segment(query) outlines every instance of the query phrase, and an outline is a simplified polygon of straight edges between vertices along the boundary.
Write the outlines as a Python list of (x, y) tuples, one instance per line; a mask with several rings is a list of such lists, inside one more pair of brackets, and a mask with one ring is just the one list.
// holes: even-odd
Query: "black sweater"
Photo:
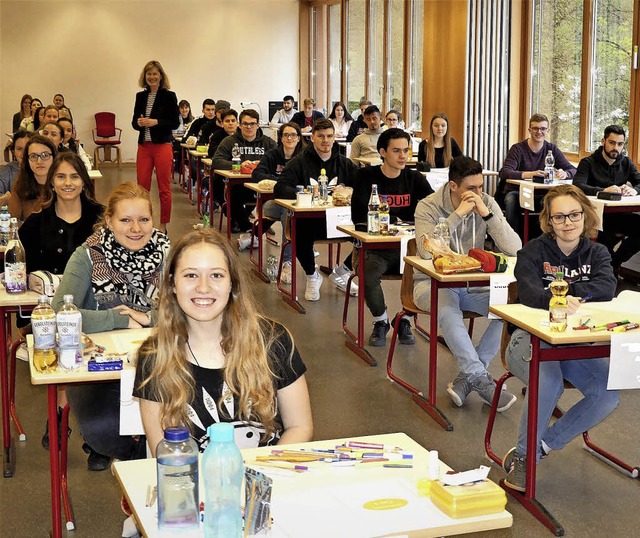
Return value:
[[(434, 148), (434, 163), (429, 163), (432, 168), (446, 168), (444, 161), (444, 146), (439, 148)], [(426, 162), (426, 150), (427, 140), (423, 140), (419, 145), (418, 150), (418, 162)], [(451, 138), (451, 157), (454, 158), (464, 155), (461, 150), (455, 139)]]
[[(254, 182), (258, 182), (264, 179), (278, 180), (281, 176), (283, 169), (290, 160), (291, 159), (286, 159), (282, 146), (278, 146), (278, 147), (268, 151), (261, 159), (258, 165), (252, 173), (252, 179)], [(292, 158), (300, 152), (298, 151)], [(297, 146), (300, 147), (300, 142)]]
[[(173, 142), (172, 130), (177, 129), (179, 122), (179, 110), (176, 95), (175, 93), (164, 88), (159, 88), (149, 117), (158, 120), (158, 124), (150, 128), (151, 142), (156, 144)], [(134, 129), (139, 131), (138, 142), (140, 144), (144, 143), (144, 132), (145, 128), (138, 125), (137, 120), (141, 117), (146, 117), (147, 98), (149, 94), (147, 89), (137, 93), (135, 102), (133, 115), (131, 124)]]
[(588, 195), (595, 195), (600, 191), (607, 187), (614, 185), (620, 186), (624, 184), (628, 181), (633, 185), (636, 191), (640, 194), (640, 174), (632, 161), (626, 156), (619, 155), (611, 166), (602, 155), (603, 149), (601, 145), (595, 152), (580, 161), (573, 183), (583, 190)]

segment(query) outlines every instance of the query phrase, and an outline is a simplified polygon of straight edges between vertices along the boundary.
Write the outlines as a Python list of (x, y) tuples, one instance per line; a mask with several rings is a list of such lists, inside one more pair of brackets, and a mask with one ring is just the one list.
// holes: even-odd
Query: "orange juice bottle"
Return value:
[(567, 316), (568, 302), (566, 297), (569, 287), (568, 283), (564, 279), (564, 272), (558, 271), (555, 275), (555, 279), (550, 285), (550, 289), (553, 295), (550, 300), (549, 309), (549, 316), (550, 330), (554, 332), (565, 332), (567, 325)]

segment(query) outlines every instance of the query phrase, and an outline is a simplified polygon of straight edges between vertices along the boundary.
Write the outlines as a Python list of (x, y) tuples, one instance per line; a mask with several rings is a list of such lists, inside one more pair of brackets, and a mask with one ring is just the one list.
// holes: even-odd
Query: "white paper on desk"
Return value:
[[(489, 305), (503, 305), (508, 303), (508, 288), (510, 283), (516, 280), (513, 273), (504, 273), (500, 274), (493, 274), (490, 278), (490, 288)], [(489, 311), (488, 318), (491, 319), (500, 319), (500, 317), (490, 312)]]
[(351, 218), (351, 206), (341, 206), (339, 207), (327, 208), (326, 213), (327, 238), (348, 237), (348, 234), (337, 230), (337, 226), (353, 225)]
[(140, 413), (139, 403), (138, 399), (133, 397), (133, 392), (135, 373), (135, 369), (123, 369), (120, 380), (120, 435), (144, 435), (144, 430)]
[(610, 360), (609, 374), (607, 387), (609, 390), (632, 389), (640, 389), (640, 337), (636, 331), (626, 333), (612, 333), (611, 337)]
[(590, 200), (595, 209), (598, 221), (596, 227), (598, 231), (603, 231), (603, 215), (605, 206), (604, 202), (596, 198)]
[(519, 200), (521, 208), (529, 210), (534, 212), (534, 188), (521, 182), (519, 189)]
[[(612, 310), (616, 312), (635, 313), (640, 314), (640, 292), (636, 292), (631, 290), (625, 290), (620, 292), (618, 296), (612, 300)], [(640, 334), (637, 339), (640, 340)]]
[(403, 274), (405, 266), (405, 262), (404, 259), (407, 255), (407, 251), (408, 243), (410, 239), (414, 239), (414, 236), (410, 235), (402, 235), (400, 243), (400, 265), (399, 270), (400, 274)]

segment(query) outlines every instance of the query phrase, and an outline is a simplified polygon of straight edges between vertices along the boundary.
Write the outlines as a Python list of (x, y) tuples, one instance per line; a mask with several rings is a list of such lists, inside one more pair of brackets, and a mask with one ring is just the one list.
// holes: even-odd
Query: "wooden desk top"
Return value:
[(262, 188), (260, 187), (258, 183), (253, 183), (249, 182), (244, 184), (245, 187), (256, 192), (257, 193), (262, 195), (273, 194), (273, 188), (268, 189)]
[(549, 315), (547, 310), (531, 308), (520, 304), (495, 305), (490, 307), (490, 311), (505, 320), (553, 345), (609, 342), (613, 333), (606, 330), (594, 332), (587, 330), (572, 330), (584, 320), (591, 319), (589, 325), (598, 325), (627, 319), (631, 322), (640, 323), (640, 314), (632, 312), (628, 313), (616, 306), (616, 300), (612, 301), (596, 303), (586, 303), (581, 306), (576, 314), (568, 316), (566, 332), (552, 332), (549, 327)]
[(197, 146), (194, 144), (180, 143), (180, 145), (182, 148), (189, 149), (193, 149)]
[(295, 213), (326, 211), (327, 209), (337, 207), (349, 207), (347, 206), (334, 206), (331, 202), (331, 197), (329, 197), (330, 202), (326, 205), (319, 205), (315, 204), (310, 207), (298, 207), (295, 199), (275, 199), (275, 202), (279, 205)]
[(91, 179), (98, 179), (103, 177), (103, 176), (99, 169), (96, 169), (88, 171), (88, 174)]
[(539, 183), (529, 180), (507, 179), (507, 183), (517, 185), (524, 185), (536, 189), (548, 190), (554, 187), (560, 186), (562, 185), (571, 184), (569, 180), (566, 183), (564, 180), (560, 181), (555, 181), (551, 184)]
[(226, 170), (214, 169), (214, 173), (228, 179), (247, 179), (251, 178), (251, 174), (237, 173), (231, 170)]
[[(52, 373), (44, 374), (36, 371), (33, 365), (33, 335), (27, 335), (27, 342), (29, 353), (29, 362), (32, 385), (42, 385), (119, 380), (121, 376), (121, 371), (88, 372), (87, 367), (87, 359), (85, 358), (83, 366), (76, 370), (68, 372), (59, 369)], [(142, 329), (126, 329), (90, 334), (89, 336), (95, 343), (105, 347), (107, 353), (125, 353), (135, 351), (151, 333), (153, 329), (144, 328)], [(134, 363), (124, 364), (124, 369), (135, 369)]]
[(342, 225), (337, 227), (337, 229), (362, 242), (363, 243), (386, 243), (395, 242), (399, 244), (404, 236), (410, 238), (414, 236), (410, 234), (392, 235), (372, 235), (366, 232), (355, 230), (355, 225)]
[[(255, 460), (256, 456), (270, 454), (273, 447), (242, 450), (244, 460), (249, 466), (258, 468), (273, 479), (272, 513), (273, 519), (271, 538), (302, 536), (309, 538), (335, 536), (361, 537), (399, 534), (415, 537), (431, 537), (511, 527), (513, 517), (506, 510), (498, 514), (458, 519), (450, 518), (434, 506), (429, 498), (417, 496), (416, 486), (418, 480), (426, 475), (429, 452), (403, 433), (357, 437), (357, 440), (397, 446), (413, 453), (413, 469), (389, 469), (373, 463), (368, 467), (335, 467), (323, 462), (310, 462), (308, 472), (296, 473), (259, 466)], [(115, 474), (146, 537), (160, 536), (157, 527), (157, 503), (151, 507), (145, 507), (147, 485), (156, 485), (156, 459), (135, 460), (114, 463)], [(402, 510), (402, 518), (395, 510), (371, 511), (362, 507), (365, 502), (390, 497), (399, 497), (409, 502)], [(290, 449), (309, 448), (332, 448), (350, 439), (338, 439), (291, 445), (285, 447)], [(451, 469), (441, 462), (441, 474)], [(203, 536), (202, 528), (188, 536)], [(317, 517), (323, 513), (328, 517)], [(202, 472), (200, 489), (202, 493)]]
[(201, 152), (194, 149), (192, 149), (188, 152), (193, 156), (198, 158), (207, 157), (209, 153), (205, 152)]
[(599, 199), (595, 196), (588, 196), (588, 199), (594, 204), (602, 204), (606, 207), (640, 207), (640, 194), (635, 196), (623, 196), (621, 200), (617, 201), (609, 200)]
[(38, 295), (35, 291), (28, 290), (24, 293), (14, 294), (7, 293), (4, 286), (0, 284), (0, 307), (19, 306), (32, 306), (37, 305), (39, 293)]
[(212, 158), (204, 157), (206, 158), (202, 158), (201, 161), (205, 166), (212, 166)]
[(479, 271), (473, 272), (446, 275), (436, 272), (432, 259), (426, 260), (419, 256), (407, 256), (404, 261), (419, 271), (426, 274), (430, 277), (440, 282), (448, 283), (453, 282), (466, 282), (470, 281), (477, 282), (484, 282), (488, 285), (492, 275), (501, 275), (508, 274), (509, 271), (513, 272), (513, 267), (515, 263), (515, 258), (510, 258), (509, 267), (507, 273), (487, 273)]

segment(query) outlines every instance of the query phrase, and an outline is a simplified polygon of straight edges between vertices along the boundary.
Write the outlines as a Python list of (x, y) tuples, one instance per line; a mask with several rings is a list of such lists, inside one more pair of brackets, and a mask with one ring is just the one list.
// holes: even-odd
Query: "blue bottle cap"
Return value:
[(212, 442), (229, 442), (234, 440), (234, 426), (230, 423), (225, 423), (216, 423), (209, 426), (208, 431), (209, 437)]
[(175, 442), (186, 441), (189, 439), (190, 435), (188, 428), (184, 427), (170, 427), (164, 430), (164, 439), (168, 441)]

